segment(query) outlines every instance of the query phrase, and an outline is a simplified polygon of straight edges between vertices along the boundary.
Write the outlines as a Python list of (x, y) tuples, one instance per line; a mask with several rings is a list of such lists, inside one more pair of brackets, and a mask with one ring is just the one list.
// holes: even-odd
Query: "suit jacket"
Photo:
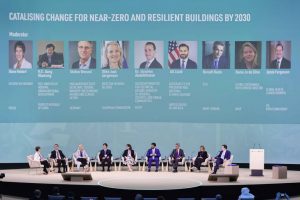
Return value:
[[(229, 160), (231, 156), (231, 152), (228, 150), (226, 150), (225, 154), (224, 159)], [(221, 158), (222, 152), (221, 150), (219, 153), (215, 158)]]
[[(96, 67), (96, 59), (92, 57), (91, 56), (91, 60), (90, 64), (89, 69), (95, 69)], [(79, 63), (80, 61), (79, 60), (75, 62), (72, 64), (72, 69), (79, 69)]]
[[(190, 59), (187, 60), (186, 69), (196, 69), (197, 67), (197, 66), (196, 62), (195, 62)], [(180, 63), (180, 59), (175, 60), (171, 65), (170, 68), (173, 69), (181, 69)]]
[[(52, 151), (51, 152), (50, 158), (54, 159), (58, 159), (56, 156), (56, 151), (54, 150)], [(60, 150), (58, 150), (59, 154), (61, 159), (65, 159), (66, 158), (62, 151)]]
[[(156, 59), (156, 57), (150, 65), (149, 68), (162, 68), (162, 66)], [(144, 62), (140, 64), (140, 68), (145, 68), (147, 63), (147, 61)]]
[[(160, 149), (155, 148), (155, 154), (156, 154), (155, 158), (159, 158), (161, 155), (160, 151), (158, 150)], [(148, 149), (146, 156), (149, 158), (153, 156), (151, 156), (152, 152), (152, 149), (150, 149), (152, 148)]]
[(198, 158), (202, 157), (203, 160), (207, 159), (208, 157), (207, 151), (199, 151), (197, 155), (197, 159)]
[(51, 67), (51, 65), (64, 65), (64, 58), (62, 53), (58, 53), (54, 52), (53, 53), (51, 57), (51, 63), (49, 62), (47, 53), (43, 54), (39, 56), (38, 65), (40, 67), (42, 67), (42, 63), (44, 62), (48, 63), (48, 67)]
[[(209, 55), (205, 57), (204, 56), (203, 64), (203, 68), (206, 69), (214, 69), (214, 59), (213, 54), (211, 54)], [(218, 67), (217, 69), (227, 69), (229, 68), (229, 64), (228, 59), (224, 56), (222, 56), (219, 58)]]
[[(105, 158), (105, 151), (102, 149), (100, 152), (99, 156), (100, 160), (101, 162), (104, 156)], [(112, 155), (111, 150), (107, 149), (106, 148), (106, 153), (107, 157), (111, 159)]]
[[(127, 157), (128, 155), (128, 149), (124, 150), (124, 151), (122, 155), (122, 157)], [(134, 150), (131, 150), (131, 156), (134, 160), (135, 158), (135, 154)]]
[[(175, 159), (177, 155), (177, 150), (175, 149), (173, 149), (172, 154), (171, 152), (170, 157)], [(183, 156), (184, 158), (185, 156), (183, 149), (179, 149), (179, 156), (182, 160)]]
[[(283, 57), (281, 62), (280, 65), (280, 69), (289, 69), (291, 66), (291, 62), (287, 59)], [(270, 66), (269, 68), (273, 69), (277, 69), (277, 59), (276, 59), (272, 61)]]

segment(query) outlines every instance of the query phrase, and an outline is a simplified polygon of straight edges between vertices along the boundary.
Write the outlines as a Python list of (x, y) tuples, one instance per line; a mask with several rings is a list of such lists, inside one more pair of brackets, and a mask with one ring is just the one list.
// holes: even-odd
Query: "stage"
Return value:
[(246, 186), (257, 191), (262, 191), (262, 195), (254, 193), (255, 196), (260, 196), (264, 198), (272, 198), (276, 192), (287, 192), (291, 195), (296, 195), (299, 190), (295, 188), (300, 188), (300, 171), (288, 171), (288, 179), (272, 179), (272, 170), (264, 170), (264, 177), (256, 177), (250, 176), (250, 169), (240, 169), (237, 182), (232, 182), (224, 183), (207, 181), (209, 174), (203, 171), (199, 172), (180, 172), (176, 173), (168, 172), (141, 172), (137, 171), (131, 172), (124, 171), (100, 172), (89, 172), (92, 176), (93, 180), (89, 181), (76, 182), (66, 181), (63, 180), (61, 174), (55, 173), (50, 173), (46, 175), (41, 174), (39, 170), (37, 175), (35, 170), (23, 169), (17, 169), (13, 170), (4, 170), (0, 172), (7, 174), (2, 183), (5, 189), (2, 194), (12, 195), (16, 195), (12, 192), (21, 192), (18, 194), (24, 196), (21, 191), (14, 190), (10, 187), (18, 187), (27, 188), (26, 190), (32, 191), (36, 188), (40, 188), (50, 190), (54, 185), (58, 185), (64, 191), (72, 190), (77, 191), (81, 194), (91, 195), (91, 194), (103, 196), (115, 196), (119, 193), (119, 196), (126, 197), (129, 192), (132, 195), (138, 193), (142, 193), (146, 195), (162, 195), (175, 194), (193, 197), (208, 197), (220, 193), (225, 196), (231, 197), (231, 195), (237, 197), (242, 187)]

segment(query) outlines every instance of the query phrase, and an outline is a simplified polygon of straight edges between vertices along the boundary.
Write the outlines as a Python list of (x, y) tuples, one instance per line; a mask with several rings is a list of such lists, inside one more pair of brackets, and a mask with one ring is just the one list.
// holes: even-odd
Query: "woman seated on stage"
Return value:
[(38, 146), (36, 146), (35, 149), (34, 159), (35, 161), (39, 161), (43, 166), (43, 171), (46, 176), (48, 173), (47, 167), (48, 168), (50, 168), (50, 164), (48, 163), (47, 159), (44, 158), (41, 153), (41, 148)]
[(132, 165), (136, 164), (135, 163), (135, 153), (133, 149), (132, 151), (132, 146), (129, 144), (127, 144), (126, 147), (128, 149), (124, 150), (122, 157), (124, 158), (124, 164), (127, 165), (129, 171), (131, 172), (133, 171), (132, 169)]
[(89, 157), (85, 150), (83, 145), (81, 143), (78, 147), (78, 149), (74, 154), (74, 156), (77, 162), (76, 163), (78, 171), (79, 171), (80, 167), (80, 165), (84, 165), (83, 166), (86, 171), (88, 170)]
[[(205, 163), (205, 161), (208, 157), (207, 151), (205, 151), (205, 147), (202, 145), (201, 144), (200, 149), (194, 162), (194, 167), (196, 167), (199, 171), (201, 167), (201, 165), (204, 161)], [(191, 171), (193, 171), (192, 169)]]

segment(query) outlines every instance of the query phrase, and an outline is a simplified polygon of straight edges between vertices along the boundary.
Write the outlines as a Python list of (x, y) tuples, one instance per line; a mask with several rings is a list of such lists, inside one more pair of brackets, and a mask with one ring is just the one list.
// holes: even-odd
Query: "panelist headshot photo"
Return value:
[(64, 66), (64, 54), (63, 56), (64, 48), (64, 43), (59, 41), (53, 42), (44, 41), (40, 41), (39, 43), (38, 41), (38, 52), (39, 56), (38, 59), (38, 63), (37, 63), (40, 68), (63, 68)]
[(134, 45), (135, 57), (135, 66), (136, 68), (145, 69), (162, 69), (163, 67), (161, 63), (163, 63), (163, 41), (135, 41)]
[(121, 69), (126, 69), (128, 68), (129, 48), (129, 42), (127, 41), (103, 41), (102, 44), (102, 51), (101, 55), (102, 65), (102, 69), (110, 69), (114, 70)]
[(169, 41), (168, 52), (168, 62), (170, 69), (197, 69), (197, 62), (196, 64), (197, 58), (197, 41)]
[(236, 62), (235, 67), (237, 69), (260, 69), (261, 67), (261, 42), (257, 41), (239, 41), (235, 43), (235, 53), (236, 57), (235, 60)]
[(9, 46), (10, 52), (9, 57), (10, 55), (9, 62), (10, 60), (9, 68), (12, 69), (32, 69), (32, 42), (30, 41), (15, 41), (11, 40), (10, 42), (9, 40)]
[(267, 41), (267, 56), (266, 54), (267, 60), (267, 65), (266, 63), (267, 68), (272, 69), (290, 69), (291, 67), (291, 42), (289, 41)]
[(229, 59), (230, 61), (229, 50), (229, 42), (227, 41), (203, 41), (203, 58), (202, 62), (203, 66), (203, 69), (228, 69), (230, 68)]
[(70, 65), (72, 62), (71, 69), (95, 69), (96, 67), (96, 61), (95, 57), (96, 53), (96, 42), (94, 41), (71, 41), (70, 43), (69, 41), (70, 61)]

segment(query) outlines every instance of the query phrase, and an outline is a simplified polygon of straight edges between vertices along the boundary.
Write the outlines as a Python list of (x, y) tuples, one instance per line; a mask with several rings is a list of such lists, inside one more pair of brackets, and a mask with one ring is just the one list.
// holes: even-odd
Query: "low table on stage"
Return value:
[(92, 180), (92, 178), (91, 173), (74, 172), (73, 172), (66, 172), (68, 173), (63, 173), (61, 174), (63, 179), (67, 181), (77, 181)]
[(226, 182), (236, 182), (238, 178), (239, 175), (237, 174), (209, 174), (208, 181)]
[(287, 179), (287, 166), (282, 166), (276, 165), (278, 166), (273, 166), (272, 169), (272, 178), (275, 179)]

